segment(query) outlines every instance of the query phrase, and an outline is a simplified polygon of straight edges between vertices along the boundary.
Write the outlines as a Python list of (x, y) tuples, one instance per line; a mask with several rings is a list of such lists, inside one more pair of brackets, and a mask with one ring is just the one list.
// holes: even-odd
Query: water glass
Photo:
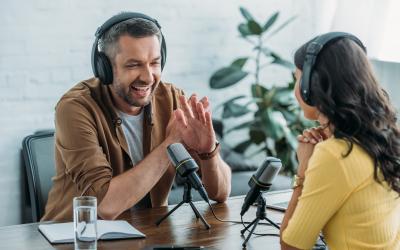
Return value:
[(97, 249), (97, 201), (96, 197), (88, 196), (81, 196), (73, 198), (74, 232), (74, 242), (76, 250), (91, 249)]

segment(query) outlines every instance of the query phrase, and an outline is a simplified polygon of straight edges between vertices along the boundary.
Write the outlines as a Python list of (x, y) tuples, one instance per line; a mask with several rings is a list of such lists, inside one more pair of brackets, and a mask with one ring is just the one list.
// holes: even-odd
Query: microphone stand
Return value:
[(243, 229), (241, 231), (241, 235), (243, 236), (245, 231), (251, 227), (253, 225), (252, 229), (251, 229), (249, 234), (242, 245), (245, 249), (247, 243), (254, 231), (258, 224), (261, 220), (265, 220), (278, 229), (280, 229), (280, 227), (275, 223), (268, 218), (267, 219), (266, 210), (266, 201), (262, 194), (263, 193), (260, 193), (257, 199), (257, 207), (256, 218), (248, 225)]
[(192, 201), (191, 189), (192, 187), (190, 183), (189, 183), (186, 178), (186, 182), (184, 183), (184, 187), (183, 200), (178, 204), (170, 211), (156, 222), (156, 225), (159, 226), (164, 219), (165, 219), (183, 204), (186, 203), (188, 203), (191, 207), (195, 214), (197, 219), (201, 218), (200, 219), (203, 223), (206, 229), (210, 229), (210, 225), (206, 222), (203, 216), (202, 216), (194, 205)]

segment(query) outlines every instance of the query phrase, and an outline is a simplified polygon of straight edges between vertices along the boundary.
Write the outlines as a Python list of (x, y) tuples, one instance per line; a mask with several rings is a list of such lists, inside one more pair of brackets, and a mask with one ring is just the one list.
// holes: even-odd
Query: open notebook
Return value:
[[(266, 202), (267, 208), (270, 208), (278, 210), (283, 212), (287, 209), (289, 202), (291, 198), (292, 192), (288, 192), (285, 190), (284, 190), (278, 195), (271, 195), (268, 193), (267, 192), (266, 198)], [(276, 193), (280, 192), (278, 191), (274, 192)]]
[[(106, 240), (111, 239), (137, 238), (143, 238), (146, 236), (136, 229), (127, 222), (122, 220), (111, 221), (101, 220), (97, 220), (97, 238)], [(67, 243), (74, 242), (74, 231), (73, 222), (68, 222), (66, 223), (44, 224), (39, 225), (38, 230), (52, 243)]]

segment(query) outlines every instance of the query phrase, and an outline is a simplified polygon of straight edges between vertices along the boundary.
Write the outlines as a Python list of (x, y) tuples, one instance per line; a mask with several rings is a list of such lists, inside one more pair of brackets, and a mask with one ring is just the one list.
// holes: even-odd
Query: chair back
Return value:
[(23, 139), (22, 152), (24, 160), (29, 192), (29, 197), (31, 205), (32, 220), (37, 223), (40, 219), (44, 214), (45, 207), (50, 189), (52, 185), (52, 178), (55, 174), (55, 164), (54, 141), (54, 130), (48, 130), (50, 131), (38, 132)]

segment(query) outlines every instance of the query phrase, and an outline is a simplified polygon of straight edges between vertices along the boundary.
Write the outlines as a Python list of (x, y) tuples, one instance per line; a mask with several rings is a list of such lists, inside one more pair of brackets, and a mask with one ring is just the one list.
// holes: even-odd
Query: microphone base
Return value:
[(196, 218), (201, 220), (207, 230), (211, 228), (211, 227), (204, 218), (199, 212), (195, 206), (192, 201), (191, 191), (191, 187), (190, 183), (186, 182), (185, 181), (184, 188), (183, 200), (178, 204), (170, 211), (165, 215), (155, 222), (158, 227), (162, 222), (164, 220), (182, 205), (186, 203), (188, 203), (192, 209), (196, 216)]
[(249, 224), (243, 229), (242, 228), (241, 233), (242, 237), (246, 231), (252, 226), (253, 226), (250, 231), (249, 235), (246, 238), (242, 245), (244, 249), (245, 248), (246, 248), (247, 243), (254, 231), (258, 224), (261, 220), (265, 220), (275, 227), (279, 230), (280, 228), (279, 226), (268, 218), (266, 214), (266, 203), (265, 199), (262, 195), (262, 193), (260, 193), (258, 199), (257, 197), (258, 202), (256, 216), (256, 218)]

